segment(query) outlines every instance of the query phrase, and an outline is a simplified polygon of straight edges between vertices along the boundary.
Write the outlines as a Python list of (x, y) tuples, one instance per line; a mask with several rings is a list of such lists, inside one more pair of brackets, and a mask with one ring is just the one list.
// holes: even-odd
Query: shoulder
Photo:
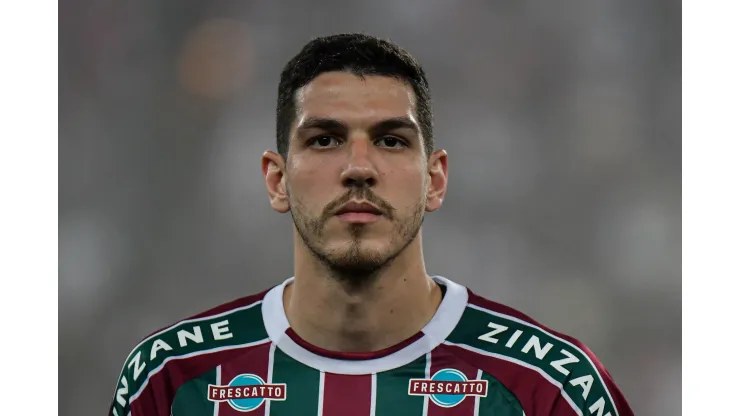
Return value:
[[(548, 403), (530, 403), (527, 405), (542, 409), (548, 406), (560, 406), (571, 407), (566, 412), (620, 415), (632, 414), (628, 411), (620, 412), (622, 397), (607, 371), (591, 350), (578, 340), (549, 328), (514, 308), (489, 300), (469, 291), (468, 304), (458, 325), (445, 342), (453, 351), (469, 360), (473, 360), (485, 371), (491, 373), (505, 384), (522, 389), (525, 384), (529, 390), (516, 395), (547, 398)], [(539, 414), (539, 411), (526, 414)]]
[(502, 338), (505, 343), (512, 345), (520, 342), (529, 343), (541, 343), (544, 347), (548, 342), (579, 350), (589, 358), (596, 358), (590, 350), (578, 339), (554, 330), (542, 324), (528, 315), (514, 308), (485, 298), (469, 290), (468, 304), (461, 323), (472, 328), (482, 326), (486, 328), (487, 335), (468, 334), (476, 335), (476, 339), (492, 344), (498, 344), (498, 339)]
[[(118, 381), (110, 414), (124, 416), (129, 412), (132, 403), (153, 383), (157, 383), (159, 379), (184, 381), (218, 365), (218, 361), (223, 359), (225, 353), (267, 342), (268, 337), (263, 324), (261, 302), (267, 291), (237, 299), (176, 322), (153, 333), (141, 340), (131, 351), (125, 361)], [(168, 386), (167, 390), (176, 390), (176, 386)]]

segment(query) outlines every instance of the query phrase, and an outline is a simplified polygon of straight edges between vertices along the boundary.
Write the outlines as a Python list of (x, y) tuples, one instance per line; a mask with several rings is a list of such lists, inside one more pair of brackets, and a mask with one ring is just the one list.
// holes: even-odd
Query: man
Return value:
[(280, 79), (277, 110), (277, 153), (267, 152), (262, 156), (262, 170), (272, 209), (292, 215), (294, 226), (294, 277), (267, 291), (228, 303), (157, 332), (135, 347), (125, 362), (109, 414), (114, 415), (152, 416), (231, 415), (379, 415), (529, 415), (633, 415), (610, 375), (582, 343), (548, 329), (520, 312), (485, 299), (449, 279), (427, 274), (423, 260), (421, 228), (425, 212), (439, 210), (446, 194), (448, 158), (444, 150), (434, 150), (429, 88), (423, 70), (408, 53), (391, 43), (365, 35), (347, 34), (313, 39), (285, 66)]

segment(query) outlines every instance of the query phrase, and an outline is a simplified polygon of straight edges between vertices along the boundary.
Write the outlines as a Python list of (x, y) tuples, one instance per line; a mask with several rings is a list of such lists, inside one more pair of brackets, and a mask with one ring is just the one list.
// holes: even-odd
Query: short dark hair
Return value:
[(290, 129), (296, 115), (295, 92), (323, 73), (335, 71), (345, 71), (361, 77), (368, 75), (377, 75), (395, 78), (411, 85), (416, 97), (416, 109), (424, 144), (426, 155), (430, 155), (434, 148), (433, 121), (430, 92), (425, 73), (417, 61), (406, 51), (394, 43), (364, 34), (338, 34), (314, 39), (305, 45), (300, 52), (287, 63), (281, 74), (279, 85), (276, 115), (277, 127), (276, 132), (278, 153), (287, 159), (290, 137)]

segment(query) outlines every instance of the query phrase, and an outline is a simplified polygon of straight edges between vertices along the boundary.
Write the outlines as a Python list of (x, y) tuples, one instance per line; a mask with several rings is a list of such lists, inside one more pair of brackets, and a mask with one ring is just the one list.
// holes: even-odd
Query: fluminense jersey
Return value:
[(576, 415), (633, 416), (632, 410), (606, 370), (589, 349), (577, 340), (548, 329), (516, 310), (485, 299), (446, 278), (433, 277), (444, 288), (444, 297), (435, 315), (419, 334), (396, 346), (374, 353), (340, 353), (323, 350), (304, 341), (290, 328), (283, 307), (283, 291), (291, 279), (265, 292), (237, 300), (172, 325), (146, 338), (134, 348), (126, 360), (118, 382), (109, 414), (113, 416), (304, 416), (445, 416), (571, 416)]

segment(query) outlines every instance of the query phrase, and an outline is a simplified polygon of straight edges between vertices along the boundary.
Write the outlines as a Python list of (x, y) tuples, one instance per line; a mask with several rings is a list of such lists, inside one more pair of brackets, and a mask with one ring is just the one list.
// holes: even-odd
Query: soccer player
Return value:
[(577, 340), (547, 328), (517, 310), (480, 297), (451, 279), (427, 274), (423, 257), (421, 229), (424, 215), (440, 209), (447, 191), (448, 157), (444, 150), (435, 150), (429, 87), (423, 69), (408, 53), (395, 44), (366, 35), (344, 34), (313, 39), (285, 66), (280, 79), (277, 103), (277, 153), (267, 151), (262, 157), (262, 171), (271, 206), (277, 213), (291, 213), (294, 225), (294, 276), (262, 293), (235, 300), (160, 330), (140, 342), (127, 357), (114, 394), (110, 415), (156, 416), (253, 415), (290, 416), (314, 415), (335, 416), (375, 415), (379, 416), (448, 415), (507, 416), (634, 415), (622, 394), (595, 355)]

